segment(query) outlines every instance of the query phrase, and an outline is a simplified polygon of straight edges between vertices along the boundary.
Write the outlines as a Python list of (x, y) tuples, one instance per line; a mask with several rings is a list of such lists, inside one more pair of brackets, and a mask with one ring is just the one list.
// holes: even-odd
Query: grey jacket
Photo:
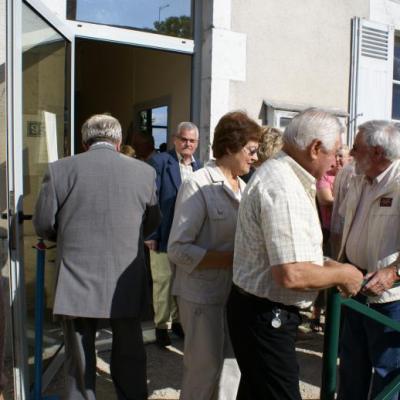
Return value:
[(157, 228), (160, 217), (156, 196), (155, 175), (153, 168), (144, 163), (120, 154), (110, 144), (94, 144), (86, 153), (63, 159), (50, 164), (47, 172), (44, 177), (33, 221), (37, 234), (43, 238), (57, 242), (57, 264), (58, 270), (53, 314), (62, 315), (99, 318), (116, 318), (139, 317), (145, 309), (148, 300), (147, 281), (143, 250), (143, 235), (148, 235)]
[[(168, 246), (168, 255), (171, 261), (175, 266), (175, 272), (172, 291), (174, 295), (178, 295), (189, 301), (202, 304), (225, 304), (232, 284), (232, 270), (214, 268), (216, 269), (199, 270), (196, 268), (208, 250), (225, 251), (233, 251), (239, 201), (228, 185), (219, 169), (214, 162), (209, 162), (205, 167), (195, 172), (188, 180), (184, 181), (179, 190), (175, 208), (175, 213)], [(240, 179), (241, 192), (245, 191), (245, 183)]]

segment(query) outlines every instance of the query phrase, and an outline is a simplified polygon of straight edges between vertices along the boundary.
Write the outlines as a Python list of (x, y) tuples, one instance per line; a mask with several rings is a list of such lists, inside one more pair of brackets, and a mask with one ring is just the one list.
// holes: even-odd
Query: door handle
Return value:
[[(24, 221), (28, 220), (32, 220), (33, 216), (34, 215), (28, 214), (24, 214), (23, 211), (19, 211), (17, 214), (18, 218), (18, 223), (22, 223)], [(0, 218), (3, 220), (7, 220), (8, 218), (12, 216), (12, 215), (11, 211), (7, 212), (4, 212), (0, 214)]]
[(24, 214), (23, 211), (18, 211), (18, 223), (20, 224), (27, 220), (32, 220), (33, 216), (34, 215), (28, 214)]

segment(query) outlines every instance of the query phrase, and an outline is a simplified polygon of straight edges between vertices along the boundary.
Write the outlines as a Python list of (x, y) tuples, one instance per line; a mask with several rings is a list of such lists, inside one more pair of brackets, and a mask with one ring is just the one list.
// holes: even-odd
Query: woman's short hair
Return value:
[(261, 163), (274, 156), (278, 152), (280, 151), (283, 145), (282, 131), (277, 128), (269, 126), (262, 127), (262, 132), (259, 146), (257, 156), (258, 154), (258, 163)]
[(214, 157), (218, 159), (227, 154), (232, 153), (236, 153), (242, 149), (248, 141), (254, 141), (258, 142), (260, 140), (261, 132), (261, 126), (247, 115), (244, 111), (234, 111), (226, 114), (220, 119), (215, 129), (212, 147)]

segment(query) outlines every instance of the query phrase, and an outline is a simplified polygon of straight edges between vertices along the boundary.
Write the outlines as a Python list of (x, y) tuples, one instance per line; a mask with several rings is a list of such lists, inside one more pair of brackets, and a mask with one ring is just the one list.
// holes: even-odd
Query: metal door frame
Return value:
[(23, 133), (22, 114), (23, 116), (22, 87), (22, 12), (23, 4), (31, 8), (34, 12), (63, 36), (69, 45), (67, 61), (71, 75), (69, 79), (67, 91), (70, 95), (70, 108), (69, 123), (71, 131), (71, 151), (74, 147), (74, 134), (73, 130), (74, 110), (74, 48), (75, 44), (74, 37), (69, 28), (38, 0), (7, 0), (6, 7), (6, 30), (7, 42), (6, 63), (7, 79), (6, 83), (7, 93), (7, 176), (8, 194), (7, 201), (9, 241), (9, 261), (11, 324), (11, 330), (14, 363), (13, 367), (14, 377), (14, 398), (18, 400), (29, 400), (28, 358), (26, 332), (26, 314), (23, 257), (23, 229), (19, 215), (23, 215), (22, 203), (23, 193)]

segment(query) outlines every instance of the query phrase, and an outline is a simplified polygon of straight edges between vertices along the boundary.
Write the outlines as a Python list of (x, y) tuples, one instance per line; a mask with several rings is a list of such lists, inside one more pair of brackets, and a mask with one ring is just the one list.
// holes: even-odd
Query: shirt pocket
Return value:
[(227, 211), (226, 209), (227, 205), (224, 206), (224, 205), (219, 202), (214, 202), (216, 203), (210, 204), (208, 206), (209, 214), (209, 218), (212, 220), (222, 220), (227, 218)]

